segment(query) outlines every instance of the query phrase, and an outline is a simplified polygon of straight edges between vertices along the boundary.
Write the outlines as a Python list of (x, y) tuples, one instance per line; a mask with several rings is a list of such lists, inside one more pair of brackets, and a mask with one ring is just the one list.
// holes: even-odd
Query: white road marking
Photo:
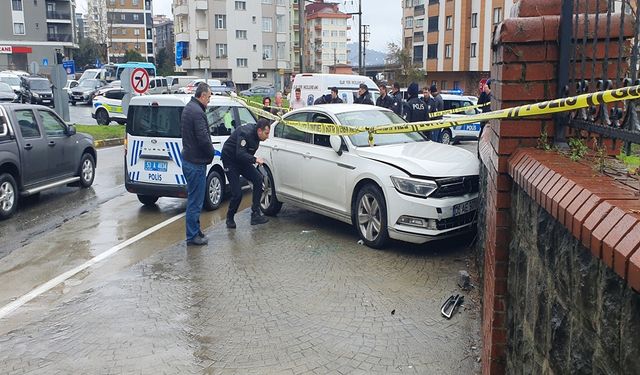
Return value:
[(58, 276), (34, 289), (28, 293), (20, 297), (16, 300), (0, 308), (0, 319), (4, 318), (20, 307), (42, 294), (48, 291), (80, 272), (111, 256), (130, 245), (148, 236), (185, 216), (185, 213), (181, 213), (162, 222), (113, 247), (107, 250), (86, 262)]

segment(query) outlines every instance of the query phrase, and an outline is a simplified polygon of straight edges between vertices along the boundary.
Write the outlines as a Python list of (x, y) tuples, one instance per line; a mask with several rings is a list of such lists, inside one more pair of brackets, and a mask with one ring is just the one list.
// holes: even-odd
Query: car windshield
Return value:
[(44, 79), (40, 79), (36, 80), (31, 80), (29, 83), (31, 89), (42, 90), (48, 89), (50, 88), (50, 84), (48, 80)]
[(20, 86), (20, 79), (17, 77), (4, 76), (0, 77), (0, 82), (2, 82), (12, 86)]
[[(405, 124), (404, 120), (393, 112), (389, 111), (373, 110), (368, 110), (364, 111), (354, 111), (341, 113), (336, 115), (341, 125), (354, 126), (363, 126), (372, 127), (394, 124)], [(374, 145), (378, 146), (383, 145), (417, 142), (425, 141), (425, 138), (419, 133), (399, 133), (397, 134), (374, 134)], [(369, 146), (368, 133), (363, 132), (349, 137), (354, 146), (359, 147)]]
[(78, 86), (78, 88), (94, 88), (95, 86), (98, 82), (98, 80), (92, 79), (87, 79), (82, 81), (81, 81)]
[(8, 84), (0, 82), (0, 92), (6, 92), (13, 93), (13, 91), (11, 87)]

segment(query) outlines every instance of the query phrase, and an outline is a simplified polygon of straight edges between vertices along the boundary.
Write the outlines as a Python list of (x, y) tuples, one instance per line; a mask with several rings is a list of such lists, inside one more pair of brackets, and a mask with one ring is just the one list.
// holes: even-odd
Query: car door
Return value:
[(44, 131), (47, 144), (48, 161), (50, 177), (60, 177), (73, 175), (77, 168), (76, 161), (74, 160), (76, 155), (75, 150), (76, 145), (74, 139), (66, 135), (66, 126), (53, 112), (42, 109), (37, 109), (38, 117), (41, 127)]
[[(346, 181), (348, 172), (354, 169), (340, 162), (341, 157), (332, 148), (330, 144), (328, 135), (312, 134), (311, 144), (307, 149), (303, 156), (303, 165), (299, 168), (302, 172), (303, 199), (314, 204), (320, 205), (333, 211), (343, 213), (347, 213), (348, 209), (346, 201)], [(325, 123), (335, 123), (329, 116), (323, 113), (311, 113), (310, 118), (310, 122)]]
[[(272, 171), (277, 194), (285, 195), (296, 200), (302, 200), (303, 196), (302, 187), (302, 180), (303, 172), (301, 167), (305, 161), (304, 156), (310, 147), (311, 134), (299, 130), (291, 126), (288, 126), (280, 122), (275, 127), (273, 131), (274, 137), (271, 148)], [(300, 112), (287, 117), (288, 121), (307, 121), (307, 112)]]
[(46, 139), (44, 138), (40, 129), (33, 110), (29, 109), (19, 109), (14, 111), (17, 124), (17, 128), (21, 135), (22, 141), (20, 152), (21, 168), (22, 169), (23, 183), (26, 186), (37, 184), (42, 182), (48, 178), (48, 148)]

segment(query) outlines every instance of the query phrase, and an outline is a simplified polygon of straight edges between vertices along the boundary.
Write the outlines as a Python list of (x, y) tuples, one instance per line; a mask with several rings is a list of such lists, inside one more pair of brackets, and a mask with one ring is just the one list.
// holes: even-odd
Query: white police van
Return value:
[[(441, 131), (439, 139), (442, 144), (452, 144), (464, 140), (478, 140), (480, 129), (480, 122), (475, 123), (468, 124), (442, 129)], [(444, 103), (444, 110), (466, 107), (475, 105), (475, 103), (469, 98), (465, 96), (445, 93), (441, 93)], [(442, 117), (449, 118), (453, 119), (476, 114), (482, 111), (478, 109), (468, 109), (468, 110), (454, 114), (449, 114)]]
[[(125, 187), (128, 192), (137, 194), (139, 201), (146, 205), (152, 205), (161, 197), (187, 197), (186, 179), (182, 171), (182, 143), (180, 121), (182, 110), (191, 99), (191, 95), (170, 94), (172, 95), (145, 95), (132, 98), (128, 110), (125, 144)], [(206, 112), (215, 153), (213, 163), (208, 166), (206, 190), (204, 206), (207, 210), (213, 210), (219, 207), (226, 193), (226, 181), (221, 159), (222, 146), (233, 130), (238, 126), (257, 122), (255, 117), (243, 104), (228, 97), (212, 95)]]
[(367, 85), (371, 98), (374, 104), (380, 95), (378, 87), (369, 77), (357, 75), (337, 74), (308, 73), (296, 74), (292, 86), (289, 100), (292, 100), (293, 94), (297, 88), (301, 88), (301, 98), (306, 102), (307, 106), (313, 105), (314, 101), (323, 95), (330, 94), (330, 89), (335, 86), (338, 90), (338, 97), (342, 99), (344, 103), (352, 104), (358, 95), (359, 85), (363, 83)]

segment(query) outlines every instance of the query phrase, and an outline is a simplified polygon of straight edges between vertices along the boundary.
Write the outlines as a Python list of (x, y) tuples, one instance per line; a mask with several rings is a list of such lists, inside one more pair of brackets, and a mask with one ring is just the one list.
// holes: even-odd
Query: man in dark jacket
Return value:
[[(483, 90), (479, 97), (477, 104), (482, 105), (481, 109), (483, 113), (490, 112), (491, 110), (490, 104), (491, 100), (491, 88), (492, 80), (488, 79), (483, 86)], [(479, 143), (483, 132), (484, 128), (488, 121), (484, 121), (480, 123), (481, 128), (478, 137), (478, 141)]]
[(418, 84), (414, 82), (410, 84), (407, 91), (409, 98), (407, 102), (408, 107), (406, 120), (409, 122), (420, 122), (427, 121), (428, 111), (427, 106), (423, 100), (419, 98), (419, 89)]
[(323, 95), (314, 102), (314, 106), (316, 104), (326, 104), (343, 103), (343, 100), (338, 97), (338, 91), (337, 87), (332, 87), (330, 90), (330, 94)]
[(358, 96), (358, 97), (354, 99), (354, 103), (357, 104), (363, 104), (374, 105), (373, 100), (372, 102), (371, 96), (368, 90), (368, 86), (366, 84), (362, 83), (359, 85)]
[(385, 84), (380, 82), (379, 86), (380, 94), (376, 101), (376, 106), (377, 106), (386, 108), (394, 110), (393, 109), (395, 103), (394, 99), (390, 97), (387, 93), (387, 89)]
[(211, 91), (209, 85), (203, 82), (198, 84), (194, 96), (184, 109), (181, 116), (181, 129), (183, 146), (182, 157), (182, 170), (187, 182), (186, 235), (187, 245), (195, 245), (200, 246), (205, 245), (209, 242), (200, 229), (200, 215), (204, 201), (206, 187), (206, 166), (212, 162), (214, 155), (214, 149), (211, 141), (208, 123), (205, 111), (211, 95)]
[(405, 113), (404, 103), (402, 95), (400, 91), (400, 85), (398, 82), (394, 82), (391, 93), (388, 94), (394, 101), (392, 109), (398, 116), (404, 117)]
[(239, 177), (242, 175), (253, 184), (253, 192), (251, 221), (251, 225), (264, 224), (269, 220), (261, 214), (260, 207), (260, 200), (263, 190), (263, 176), (254, 166), (254, 164), (263, 165), (264, 159), (254, 156), (259, 146), (260, 141), (264, 141), (269, 137), (270, 129), (270, 124), (268, 120), (264, 119), (259, 119), (257, 124), (247, 124), (237, 128), (225, 142), (222, 151), (222, 161), (225, 168), (231, 191), (231, 198), (229, 204), (226, 221), (227, 228), (236, 228), (236, 224), (234, 220), (234, 216), (241, 202), (242, 194)]

